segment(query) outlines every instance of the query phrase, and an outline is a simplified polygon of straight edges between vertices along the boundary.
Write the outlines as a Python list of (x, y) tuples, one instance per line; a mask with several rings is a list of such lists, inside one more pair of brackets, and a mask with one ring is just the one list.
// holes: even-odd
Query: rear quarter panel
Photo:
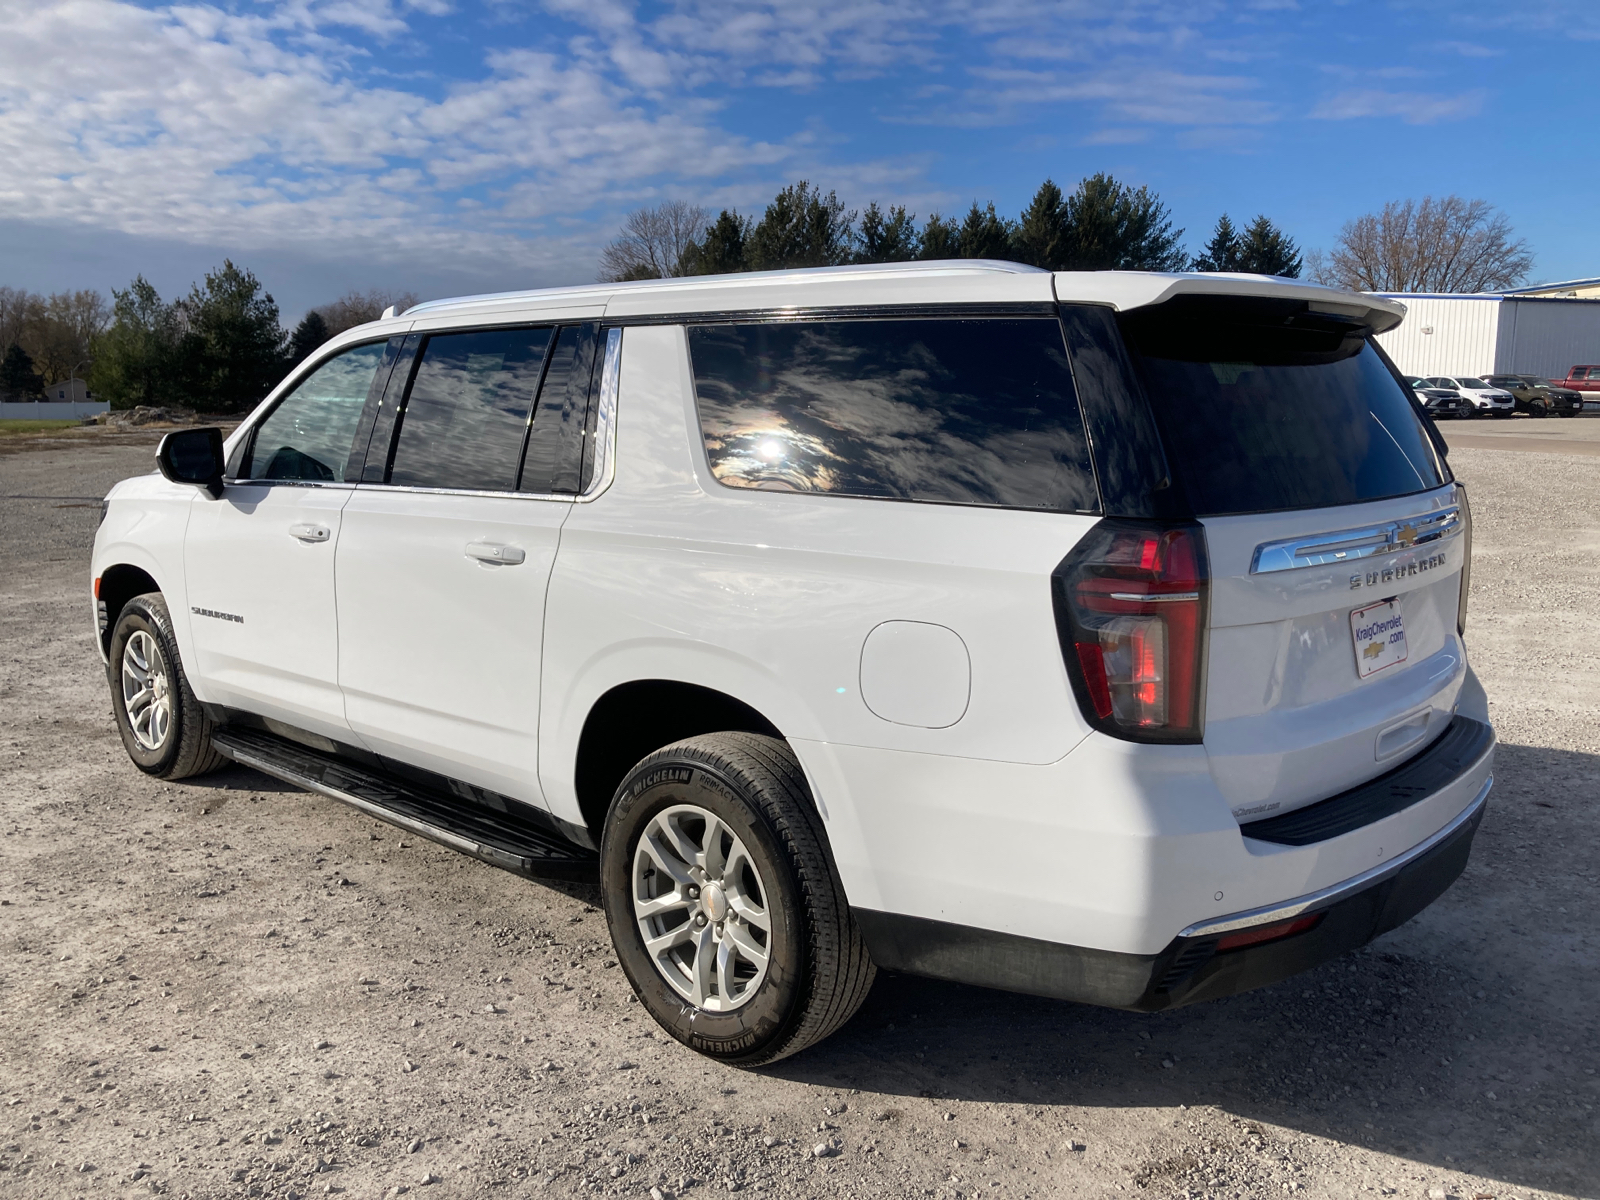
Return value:
[[(1059, 760), (1088, 733), (1066, 678), (1051, 607), (1050, 572), (1096, 518), (733, 489), (712, 480), (703, 454), (685, 332), (678, 326), (628, 327), (622, 349), (615, 481), (596, 501), (577, 505), (565, 526), (549, 593), (541, 715), (541, 778), (553, 812), (579, 821), (572, 771), (585, 718), (596, 700), (611, 688), (634, 679), (674, 679), (718, 689), (752, 705), (793, 741), (1039, 764)], [(959, 635), (970, 657), (970, 697), (963, 716), (945, 729), (922, 728), (886, 720), (869, 710), (860, 692), (862, 648), (868, 634), (886, 620), (942, 624)], [(866, 854), (847, 794), (817, 789), (843, 871)]]

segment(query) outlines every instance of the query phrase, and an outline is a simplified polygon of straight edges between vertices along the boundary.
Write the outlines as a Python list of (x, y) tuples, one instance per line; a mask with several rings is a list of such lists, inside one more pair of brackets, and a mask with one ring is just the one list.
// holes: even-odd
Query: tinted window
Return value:
[(546, 371), (519, 485), (521, 491), (539, 493), (576, 493), (580, 488), (584, 435), (598, 326), (594, 324), (561, 327)]
[(1120, 319), (1173, 462), (1198, 516), (1336, 506), (1417, 492), (1443, 484), (1446, 475), (1410, 396), (1366, 339), (1367, 328), (1340, 317), (1308, 311), (1303, 302), (1193, 297), (1131, 311)]
[(275, 407), (256, 429), (248, 462), (243, 467), (244, 478), (327, 482), (342, 479), (365, 403), (385, 354), (386, 344), (379, 342), (352, 348), (322, 364)]
[(429, 336), (425, 342), (399, 422), (389, 479), (392, 485), (480, 490), (514, 490), (527, 429), (551, 330), (547, 329), (507, 329)]
[(1066, 510), (1096, 510), (1097, 500), (1084, 431), (1058, 320), (1044, 319), (850, 321), (697, 326), (688, 330), (700, 416), (712, 474), (727, 486), (912, 500)]

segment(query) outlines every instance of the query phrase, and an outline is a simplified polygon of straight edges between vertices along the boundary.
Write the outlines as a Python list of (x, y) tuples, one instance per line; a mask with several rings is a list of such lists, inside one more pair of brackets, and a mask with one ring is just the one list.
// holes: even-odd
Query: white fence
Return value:
[(108, 412), (110, 404), (103, 402), (67, 402), (0, 402), (0, 420), (24, 419), (29, 420), (48, 420), (81, 419)]

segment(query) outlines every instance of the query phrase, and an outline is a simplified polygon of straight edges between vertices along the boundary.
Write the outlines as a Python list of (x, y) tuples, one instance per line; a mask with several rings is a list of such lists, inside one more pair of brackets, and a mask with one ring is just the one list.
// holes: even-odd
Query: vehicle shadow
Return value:
[(1600, 960), (1576, 923), (1555, 910), (1589, 908), (1600, 818), (1600, 755), (1502, 745), (1496, 767), (1496, 787), (1467, 872), (1435, 906), (1366, 948), (1270, 988), (1160, 1014), (1127, 1013), (897, 975), (882, 975), (858, 1017), (831, 1040), (770, 1070), (788, 1079), (885, 1094), (1036, 1106), (1117, 1107), (1214, 1106), (1228, 1114), (1527, 1186), (1591, 1195), (1600, 1190), (1595, 1131), (1600, 1084), (1593, 1026)]

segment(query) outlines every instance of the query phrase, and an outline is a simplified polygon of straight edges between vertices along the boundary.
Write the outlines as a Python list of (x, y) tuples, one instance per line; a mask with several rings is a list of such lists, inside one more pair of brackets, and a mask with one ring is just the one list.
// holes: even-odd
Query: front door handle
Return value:
[(465, 552), (467, 556), (486, 563), (502, 565), (514, 565), (524, 563), (526, 556), (525, 551), (520, 547), (487, 542), (473, 542), (467, 544)]
[(305, 543), (317, 543), (329, 541), (332, 531), (326, 526), (309, 523), (297, 523), (289, 527), (290, 535)]

